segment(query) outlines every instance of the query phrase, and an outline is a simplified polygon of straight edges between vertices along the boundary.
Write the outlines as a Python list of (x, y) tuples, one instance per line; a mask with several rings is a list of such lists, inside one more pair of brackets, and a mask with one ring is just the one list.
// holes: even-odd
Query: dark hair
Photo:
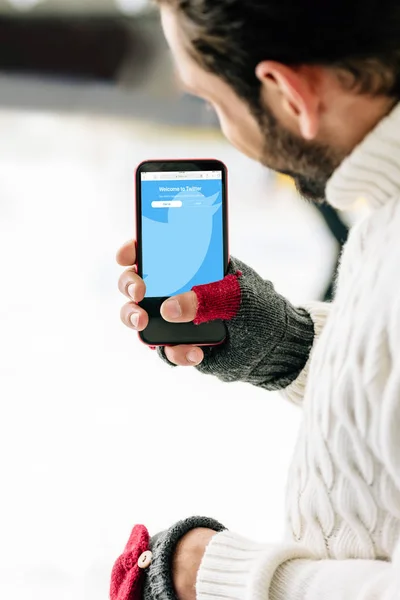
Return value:
[(255, 75), (256, 64), (264, 60), (274, 60), (291, 66), (305, 64), (323, 65), (334, 68), (346, 84), (351, 85), (361, 93), (389, 95), (400, 99), (400, 0), (157, 0), (161, 4), (168, 4), (176, 10), (192, 53), (202, 66), (221, 77), (233, 87), (236, 92), (254, 108), (259, 104), (260, 85)]

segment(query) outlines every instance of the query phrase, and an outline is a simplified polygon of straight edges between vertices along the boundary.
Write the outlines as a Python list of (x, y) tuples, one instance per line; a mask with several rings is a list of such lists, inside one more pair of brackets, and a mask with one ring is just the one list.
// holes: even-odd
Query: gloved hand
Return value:
[[(191, 316), (196, 324), (221, 319), (225, 322), (227, 330), (227, 339), (222, 345), (205, 349), (203, 362), (195, 368), (203, 373), (213, 375), (226, 382), (244, 381), (269, 390), (283, 389), (296, 379), (308, 360), (314, 337), (314, 325), (309, 313), (301, 308), (296, 308), (287, 300), (277, 293), (271, 283), (262, 279), (256, 272), (237, 259), (231, 258), (228, 275), (220, 282), (194, 287), (192, 291), (197, 295), (197, 310)], [(157, 350), (163, 359), (172, 364), (167, 357), (165, 348), (161, 348)], [(185, 310), (192, 303), (184, 302)]]
[(224, 526), (212, 519), (201, 517), (192, 517), (179, 522), (169, 529), (150, 538), (147, 529), (142, 525), (137, 525), (133, 530), (124, 552), (117, 560), (112, 570), (110, 592), (110, 600), (152, 600), (178, 600), (174, 589), (172, 575), (172, 559), (176, 548), (181, 538), (193, 529), (200, 528), (212, 529), (217, 532), (225, 530)]

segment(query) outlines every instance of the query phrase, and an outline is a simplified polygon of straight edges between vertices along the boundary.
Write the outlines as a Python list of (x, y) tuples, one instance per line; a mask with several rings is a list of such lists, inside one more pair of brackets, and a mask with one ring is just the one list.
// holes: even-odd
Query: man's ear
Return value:
[(319, 117), (320, 99), (316, 92), (314, 84), (313, 69), (305, 67), (293, 68), (274, 61), (263, 61), (256, 67), (256, 75), (269, 96), (274, 95), (274, 105), (279, 107), (279, 111), (285, 120), (290, 119), (291, 124), (298, 130), (302, 137), (308, 140), (314, 139), (318, 133), (320, 121)]

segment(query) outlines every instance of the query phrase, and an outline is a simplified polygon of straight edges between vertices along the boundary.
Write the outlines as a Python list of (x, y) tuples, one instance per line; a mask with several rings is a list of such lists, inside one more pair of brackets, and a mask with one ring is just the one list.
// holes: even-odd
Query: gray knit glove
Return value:
[(124, 552), (117, 560), (112, 571), (110, 591), (110, 600), (178, 600), (174, 589), (172, 575), (172, 561), (175, 550), (180, 539), (194, 528), (207, 528), (219, 532), (226, 529), (223, 525), (212, 519), (204, 517), (192, 517), (177, 523), (169, 529), (149, 539), (148, 530), (140, 524), (134, 528)]
[[(192, 288), (198, 299), (198, 310), (195, 323), (199, 324), (221, 318), (225, 323), (227, 330), (227, 339), (222, 345), (205, 349), (204, 361), (196, 368), (203, 373), (213, 375), (226, 382), (244, 381), (268, 390), (284, 389), (297, 378), (308, 360), (314, 337), (314, 325), (309, 313), (301, 308), (296, 308), (287, 300), (277, 293), (271, 283), (262, 279), (256, 272), (237, 259), (231, 258), (228, 274), (223, 281)], [(165, 361), (169, 362), (165, 355), (164, 347), (157, 350)]]

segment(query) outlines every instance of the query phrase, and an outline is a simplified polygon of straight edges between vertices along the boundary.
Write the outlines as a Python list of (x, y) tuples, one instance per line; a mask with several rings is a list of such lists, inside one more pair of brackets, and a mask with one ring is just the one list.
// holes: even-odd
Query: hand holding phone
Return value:
[[(124, 324), (138, 332), (142, 332), (147, 328), (149, 320), (148, 314), (139, 304), (143, 299), (145, 295), (145, 283), (139, 276), (136, 271), (136, 242), (133, 240), (124, 245), (119, 251), (117, 255), (117, 260), (118, 264), (124, 267), (128, 267), (121, 276), (119, 280), (119, 289), (130, 301), (121, 308), (121, 318)], [(203, 360), (204, 354), (202, 349), (193, 345), (179, 345), (168, 349), (173, 352), (173, 363), (180, 366), (196, 366)], [(197, 298), (194, 292), (189, 291), (177, 297), (182, 308), (181, 310), (182, 314), (181, 318), (185, 321), (194, 320), (197, 309)], [(164, 318), (175, 320), (162, 305), (161, 309), (164, 313)]]
[[(225, 324), (228, 334), (224, 344), (203, 349), (192, 345), (181, 345), (159, 348), (160, 357), (177, 366), (196, 366), (202, 373), (213, 375), (226, 382), (244, 381), (269, 390), (283, 389), (296, 379), (308, 360), (315, 333), (313, 320), (307, 310), (295, 307), (275, 291), (271, 282), (264, 280), (252, 269), (231, 256), (227, 275), (222, 282), (202, 286), (174, 298), (179, 303), (181, 316), (176, 318), (172, 314), (168, 315), (167, 302), (162, 305), (161, 309), (166, 319), (174, 320), (211, 319), (216, 312), (226, 314)], [(145, 284), (132, 267), (136, 260), (135, 242), (130, 242), (121, 249), (116, 258), (121, 266), (131, 266), (120, 276), (119, 289), (125, 295), (138, 301), (144, 296)], [(128, 327), (141, 331), (148, 326), (148, 315), (139, 305), (131, 301), (122, 308), (121, 319)], [(320, 310), (318, 302), (315, 310), (318, 315)], [(132, 316), (136, 319), (133, 325)]]
[[(131, 301), (123, 307), (121, 315), (124, 323), (140, 332), (141, 340), (151, 346), (158, 346), (162, 357), (177, 365), (197, 365), (202, 372), (215, 375), (224, 381), (245, 381), (267, 389), (282, 389), (295, 380), (307, 361), (314, 336), (313, 320), (307, 310), (295, 307), (275, 291), (271, 282), (264, 280), (247, 265), (229, 257), (227, 233), (226, 170), (219, 161), (153, 161), (140, 164), (136, 175), (137, 197), (137, 244), (131, 242), (122, 248), (118, 256), (118, 264), (131, 267), (120, 277), (119, 288)], [(207, 346), (204, 351), (197, 346)]]

